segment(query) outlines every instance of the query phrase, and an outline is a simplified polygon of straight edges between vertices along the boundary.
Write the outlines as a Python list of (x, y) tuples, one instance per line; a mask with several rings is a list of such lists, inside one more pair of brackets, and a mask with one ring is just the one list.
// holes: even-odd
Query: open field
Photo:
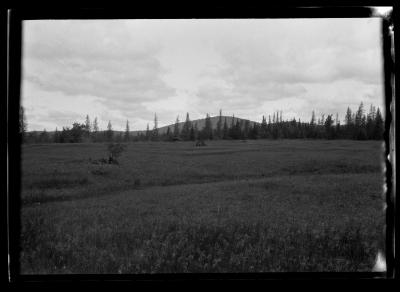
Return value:
[(45, 273), (145, 273), (168, 272), (263, 272), (286, 271), (371, 271), (378, 249), (383, 249), (383, 234), (384, 220), (383, 207), (382, 141), (347, 141), (261, 140), (257, 141), (212, 141), (205, 147), (195, 147), (193, 142), (130, 143), (121, 157), (119, 165), (93, 164), (92, 160), (106, 157), (106, 144), (68, 144), (24, 145), (22, 167), (22, 197), (21, 272), (26, 274)]

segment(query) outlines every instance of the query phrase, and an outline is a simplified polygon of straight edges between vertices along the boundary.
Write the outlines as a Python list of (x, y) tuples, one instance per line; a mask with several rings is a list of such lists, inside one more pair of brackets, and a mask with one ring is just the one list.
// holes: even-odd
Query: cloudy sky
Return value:
[(23, 58), (22, 103), (25, 107), (29, 130), (53, 130), (57, 127), (71, 126), (74, 121), (83, 122), (87, 113), (92, 120), (97, 116), (101, 130), (105, 128), (110, 119), (115, 130), (123, 130), (128, 118), (131, 130), (143, 130), (149, 122), (152, 127), (155, 112), (161, 126), (173, 123), (178, 115), (182, 121), (188, 111), (191, 119), (204, 118), (207, 112), (213, 117), (222, 109), (224, 115), (231, 115), (256, 121), (276, 111), (283, 110), (283, 119), (298, 118), (309, 121), (312, 109), (318, 114), (338, 114), (342, 120), (348, 105), (355, 110), (362, 100), (368, 110), (370, 103), (382, 109), (384, 103), (383, 94), (382, 56), (380, 35), (381, 23), (380, 18), (358, 19), (268, 19), (164, 20), (45, 20), (25, 21), (23, 27)]

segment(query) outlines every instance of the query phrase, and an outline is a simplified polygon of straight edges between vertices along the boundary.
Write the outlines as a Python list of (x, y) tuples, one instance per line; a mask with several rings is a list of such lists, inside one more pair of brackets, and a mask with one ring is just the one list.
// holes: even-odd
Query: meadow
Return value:
[(313, 140), (251, 140), (247, 141), (209, 141), (206, 147), (195, 147), (194, 142), (142, 142), (128, 143), (125, 151), (119, 159), (119, 164), (97, 164), (93, 162), (106, 156), (107, 145), (103, 143), (22, 145), (21, 239), (20, 261), (22, 274), (111, 273), (240, 272), (371, 271), (378, 251), (384, 249), (383, 176), (383, 141)]

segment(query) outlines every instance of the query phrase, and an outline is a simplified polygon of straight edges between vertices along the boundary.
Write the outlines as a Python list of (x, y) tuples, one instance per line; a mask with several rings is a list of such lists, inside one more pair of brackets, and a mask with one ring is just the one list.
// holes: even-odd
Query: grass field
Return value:
[(193, 272), (260, 272), (291, 271), (371, 271), (378, 249), (384, 249), (384, 229), (383, 198), (382, 141), (318, 141), (288, 140), (270, 141), (255, 141), (210, 141), (206, 147), (195, 147), (193, 142), (130, 143), (121, 157), (119, 165), (95, 164), (91, 162), (106, 156), (106, 144), (70, 144), (24, 145), (22, 165), (22, 191), (21, 274), (58, 273), (136, 273)]

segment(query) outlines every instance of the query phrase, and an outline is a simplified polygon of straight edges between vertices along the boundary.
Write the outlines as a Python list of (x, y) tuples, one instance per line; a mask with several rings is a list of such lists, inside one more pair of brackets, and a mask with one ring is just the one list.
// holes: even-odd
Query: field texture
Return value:
[(187, 272), (270, 272), (307, 271), (371, 271), (378, 249), (384, 249), (383, 177), (383, 142), (369, 141), (314, 141), (294, 140), (264, 141), (209, 141), (207, 147), (195, 147), (193, 142), (130, 143), (119, 160), (120, 165), (94, 164), (95, 160), (106, 157), (106, 144), (56, 144), (23, 146), (22, 181), (21, 274), (60, 273), (164, 273)]

